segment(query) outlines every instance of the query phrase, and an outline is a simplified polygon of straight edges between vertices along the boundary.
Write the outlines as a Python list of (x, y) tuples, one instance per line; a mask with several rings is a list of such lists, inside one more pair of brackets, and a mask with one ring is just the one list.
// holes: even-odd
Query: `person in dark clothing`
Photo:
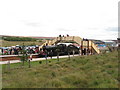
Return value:
[(46, 46), (48, 46), (48, 43), (46, 43)]
[(67, 36), (68, 37), (69, 37), (68, 33)]
[(2, 50), (1, 49), (2, 52), (2, 56), (4, 51), (3, 49), (3, 47)]
[(88, 41), (88, 39), (85, 40)]
[(17, 55), (17, 50), (18, 49), (14, 48), (14, 54)]
[(10, 49), (10, 56), (12, 53), (12, 49)]
[(32, 48), (31, 50), (30, 48), (30, 54), (34, 53), (33, 52)]
[(87, 49), (87, 52), (89, 56), (90, 54), (90, 49)]
[(83, 42), (85, 40), (83, 37)]
[(86, 48), (84, 48), (84, 55), (86, 55)]
[(61, 37), (61, 35), (58, 36)]
[(47, 57), (47, 50), (44, 51), (45, 57), (46, 59)]
[(84, 49), (82, 49), (81, 54), (82, 55), (84, 55)]

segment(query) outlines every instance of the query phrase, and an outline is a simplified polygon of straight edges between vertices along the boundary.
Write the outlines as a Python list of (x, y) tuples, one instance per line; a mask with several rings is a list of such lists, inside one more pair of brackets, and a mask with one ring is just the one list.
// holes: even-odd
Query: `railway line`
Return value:
[[(20, 60), (19, 56), (17, 55), (1, 55), (0, 57), (0, 61), (4, 61), (13, 60)], [(39, 58), (39, 55), (37, 54), (32, 54), (32, 57), (35, 58)]]
[[(100, 52), (100, 51), (97, 47), (92, 41), (86, 40), (86, 41), (81, 38), (77, 36), (71, 36), (69, 37), (58, 37), (52, 40), (48, 40), (39, 47), (39, 49), (44, 48), (42, 47), (48, 45), (52, 46), (50, 45), (55, 45), (61, 41), (74, 41), (80, 45), (81, 45), (80, 49), (82, 50), (86, 48), (90, 51), (87, 51), (88, 54), (88, 52), (91, 53), (95, 53), (99, 54)], [(19, 58), (20, 54), (19, 56), (17, 55), (1, 55), (0, 58), (0, 62), (9, 61), (14, 61), (12, 62), (16, 61), (20, 61), (20, 56)], [(45, 48), (50, 54), (51, 49), (54, 54), (55, 54), (54, 57), (58, 56), (56, 55), (57, 51), (56, 52), (57, 47), (56, 46), (54, 47), (48, 47), (48, 50), (47, 47)], [(39, 60), (44, 59), (46, 58), (40, 58), (40, 55), (38, 54), (32, 54), (32, 58), (34, 58), (33, 62), (35, 60)], [(68, 54), (67, 47), (65, 50), (61, 48), (60, 47), (60, 51), (65, 53), (60, 55), (68, 56), (69, 55), (64, 54), (67, 52)], [(73, 47), (72, 46), (71, 51), (72, 49), (73, 48), (75, 49), (73, 50), (78, 53), (78, 50)], [(63, 56), (59, 56), (61, 57)], [(48, 55), (49, 57), (49, 54)]]
[[(6, 55), (7, 56), (2, 56), (3, 59), (3, 57), (7, 59), (3, 61), (4, 60), (0, 61), (0, 64), (7, 64), (10, 60), (10, 63), (17, 63), (21, 62), (20, 59), (15, 58), (17, 59), (14, 58), (18, 56), (14, 55), (12, 55), (12, 59), (13, 57), (14, 59), (15, 60), (11, 59), (12, 60), (8, 59), (10, 57)], [(42, 57), (43, 58), (38, 58), (37, 55), (33, 55), (34, 56), (32, 61), (31, 59), (32, 63), (33, 61), (37, 61), (46, 60), (46, 59)], [(62, 55), (64, 56), (59, 56), (59, 58), (67, 58), (69, 56), (67, 55)], [(56, 59), (57, 59), (57, 56), (53, 56), (52, 59)], [(76, 54), (73, 56), (78, 56), (80, 55)], [(47, 57), (47, 59), (51, 59), (50, 57)], [(74, 55), (70, 55), (70, 57), (74, 57), (72, 56)], [(1, 57), (1, 56), (0, 55), (0, 57)]]

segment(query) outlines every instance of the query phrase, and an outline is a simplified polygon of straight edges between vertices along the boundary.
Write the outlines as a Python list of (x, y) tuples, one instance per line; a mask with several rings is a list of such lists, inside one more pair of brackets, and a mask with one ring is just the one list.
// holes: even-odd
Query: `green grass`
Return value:
[(1, 41), (2, 45), (1, 47), (5, 47), (8, 46), (6, 47), (18, 45), (23, 45), (24, 42), (24, 45), (40, 45), (44, 42), (32, 41), (9, 41), (1, 40), (0, 43)]
[[(73, 57), (69, 60), (66, 58), (60, 59), (59, 63), (56, 59), (50, 60), (51, 62), (46, 65), (44, 60), (43, 62), (42, 60), (42, 64), (38, 64), (40, 63), (38, 61), (34, 62), (31, 63), (31, 68), (28, 68), (28, 64), (26, 63), (25, 62), (25, 66), (21, 68), (16, 68), (16, 67), (20, 67), (20, 63), (16, 64), (11, 64), (11, 67), (12, 69), (9, 71), (4, 68), (6, 68), (4, 64), (3, 67), (3, 88), (118, 88), (118, 53), (116, 52), (110, 52), (112, 53), (100, 54), (102, 55), (85, 56), (81, 56)], [(13, 68), (14, 66), (15, 68)]]

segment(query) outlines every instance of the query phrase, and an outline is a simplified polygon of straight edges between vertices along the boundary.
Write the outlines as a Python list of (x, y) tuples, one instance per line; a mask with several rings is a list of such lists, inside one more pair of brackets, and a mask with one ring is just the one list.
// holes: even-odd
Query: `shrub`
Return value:
[(56, 77), (56, 73), (54, 72), (51, 73), (52, 77)]
[(42, 64), (42, 61), (39, 61), (39, 64)]

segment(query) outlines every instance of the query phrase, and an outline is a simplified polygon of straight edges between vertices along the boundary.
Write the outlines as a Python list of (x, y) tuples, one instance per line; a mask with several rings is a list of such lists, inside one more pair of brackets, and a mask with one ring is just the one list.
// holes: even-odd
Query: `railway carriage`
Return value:
[(68, 53), (73, 54), (73, 50), (74, 52), (74, 54), (78, 54), (79, 53), (79, 49), (81, 49), (75, 46), (76, 45), (68, 44), (70, 45), (63, 44), (59, 44), (59, 45), (45, 46), (44, 45), (42, 51), (41, 49), (39, 55), (40, 57), (44, 57), (45, 55), (50, 56), (57, 56), (57, 54), (62, 55), (67, 55)]

